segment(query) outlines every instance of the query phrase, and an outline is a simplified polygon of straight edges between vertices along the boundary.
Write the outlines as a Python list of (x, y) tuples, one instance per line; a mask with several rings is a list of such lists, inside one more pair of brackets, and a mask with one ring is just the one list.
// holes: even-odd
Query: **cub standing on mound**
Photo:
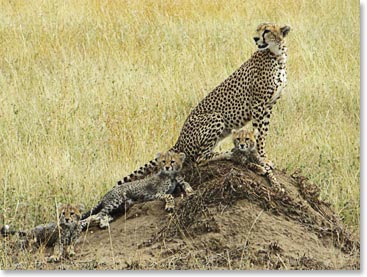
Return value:
[[(285, 38), (290, 30), (290, 26), (280, 26), (269, 23), (263, 23), (256, 28), (257, 36), (253, 38), (259, 49), (244, 64), (203, 99), (190, 114), (186, 120), (176, 143), (170, 150), (177, 153), (182, 152), (186, 154), (186, 164), (199, 163), (212, 158), (219, 154), (212, 152), (217, 143), (229, 135), (232, 129), (238, 129), (245, 126), (247, 122), (252, 121), (252, 126), (260, 132), (257, 141), (257, 149), (264, 163), (273, 168), (272, 162), (267, 159), (265, 151), (265, 139), (268, 132), (269, 124), (273, 106), (280, 97), (281, 93), (287, 82), (286, 66), (287, 56), (287, 49), (285, 43)], [(128, 176), (123, 178), (118, 184), (128, 183), (133, 180), (141, 179), (153, 172), (157, 172), (157, 159), (154, 159)]]
[(58, 262), (62, 258), (67, 258), (71, 257), (75, 255), (74, 247), (78, 240), (82, 231), (81, 226), (79, 222), (83, 208), (82, 205), (77, 205), (66, 204), (58, 206), (58, 210), (59, 217), (58, 226), (59, 238), (54, 248), (54, 254), (47, 260), (50, 262)]
[(89, 225), (99, 224), (100, 229), (108, 226), (109, 222), (113, 220), (113, 215), (123, 211), (125, 212), (135, 203), (150, 201), (157, 199), (165, 201), (165, 210), (171, 212), (174, 208), (174, 199), (172, 194), (176, 186), (180, 185), (186, 194), (191, 194), (193, 191), (190, 185), (181, 178), (177, 176), (182, 167), (185, 157), (185, 153), (177, 153), (168, 151), (170, 152), (162, 154), (158, 154), (157, 157), (159, 172), (142, 180), (133, 181), (123, 186), (116, 186), (106, 194), (100, 202), (89, 212), (83, 214), (81, 223), (83, 231)]

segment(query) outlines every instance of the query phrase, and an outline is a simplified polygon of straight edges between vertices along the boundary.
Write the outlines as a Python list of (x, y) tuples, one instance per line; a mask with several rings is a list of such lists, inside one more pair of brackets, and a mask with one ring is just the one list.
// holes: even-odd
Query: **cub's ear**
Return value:
[(79, 212), (83, 212), (85, 209), (85, 208), (84, 204), (77, 204), (76, 207), (78, 208)]
[(156, 159), (158, 159), (163, 155), (161, 153), (157, 153), (156, 155)]
[(237, 134), (237, 130), (236, 129), (232, 129), (231, 133), (233, 134), (231, 135), (236, 135)]
[(286, 25), (282, 27), (281, 26), (280, 30), (284, 38), (287, 34), (288, 34), (291, 29), (289, 26)]
[(178, 154), (180, 155), (179, 156), (182, 162), (185, 160), (186, 156), (186, 154), (182, 152)]
[(254, 129), (253, 133), (256, 139), (257, 138), (258, 138), (259, 133), (258, 129)]
[(64, 205), (63, 203), (57, 203), (56, 206), (57, 211), (61, 211), (59, 210), (63, 209)]

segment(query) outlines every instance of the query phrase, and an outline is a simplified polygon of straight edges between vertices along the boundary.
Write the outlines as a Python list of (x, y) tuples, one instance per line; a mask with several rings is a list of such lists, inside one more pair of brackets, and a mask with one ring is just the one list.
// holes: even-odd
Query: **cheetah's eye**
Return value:
[(162, 160), (162, 163), (165, 164), (167, 162), (164, 160)]
[(74, 212), (71, 212), (70, 215), (73, 216), (74, 214)]
[(269, 30), (266, 29), (266, 31), (265, 29), (263, 34), (269, 33), (271, 31)]
[(176, 162), (173, 160), (171, 160), (171, 164), (174, 164)]
[(63, 210), (62, 215), (65, 216), (65, 211), (64, 212)]
[(240, 139), (240, 138), (236, 138), (236, 139), (239, 143)]

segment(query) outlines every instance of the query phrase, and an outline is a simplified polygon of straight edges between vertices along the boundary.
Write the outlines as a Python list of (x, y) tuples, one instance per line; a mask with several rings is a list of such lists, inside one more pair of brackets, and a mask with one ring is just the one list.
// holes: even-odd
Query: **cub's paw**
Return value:
[(108, 216), (103, 216), (105, 217), (100, 218), (99, 226), (101, 229), (105, 229), (109, 227), (109, 222), (112, 221), (112, 217)]
[(184, 191), (187, 197), (188, 196), (195, 194), (195, 192), (192, 187), (188, 184), (185, 184), (183, 188)]
[(272, 187), (276, 192), (282, 195), (285, 194), (285, 190), (277, 180), (276, 178), (272, 176), (273, 177), (268, 176), (269, 178), (270, 183)]
[(67, 256), (70, 257), (72, 257), (76, 255), (74, 248), (73, 244), (72, 246), (71, 244), (68, 248), (67, 252)]
[(168, 203), (165, 207), (165, 211), (168, 213), (173, 213), (174, 209), (174, 205), (168, 205)]
[(61, 256), (51, 255), (53, 256), (48, 257), (47, 260), (48, 263), (57, 263), (61, 261)]
[(253, 171), (257, 174), (263, 176), (261, 175), (266, 175), (267, 171), (264, 167), (260, 166), (259, 166), (255, 168), (253, 168)]
[(262, 162), (264, 163), (265, 167), (269, 167), (270, 169), (274, 169), (275, 167), (274, 163), (270, 160), (267, 158), (262, 158)]
[(267, 169), (265, 167), (267, 166), (263, 166), (258, 164), (252, 163), (248, 163), (248, 168), (256, 173), (256, 174), (261, 175), (265, 175), (267, 173)]

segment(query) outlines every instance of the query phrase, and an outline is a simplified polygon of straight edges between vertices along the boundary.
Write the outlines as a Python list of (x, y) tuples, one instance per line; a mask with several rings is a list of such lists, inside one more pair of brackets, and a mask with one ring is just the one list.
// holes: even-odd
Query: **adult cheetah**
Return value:
[[(213, 151), (217, 143), (229, 135), (232, 129), (239, 129), (251, 121), (254, 128), (258, 130), (259, 134), (257, 138), (257, 149), (264, 163), (272, 167), (272, 162), (268, 160), (265, 151), (265, 141), (268, 131), (272, 108), (280, 97), (281, 93), (287, 82), (286, 66), (287, 54), (285, 39), (290, 30), (290, 26), (281, 26), (270, 23), (262, 23), (257, 28), (254, 40), (258, 48), (248, 61), (247, 61), (211, 92), (194, 108), (186, 120), (176, 143), (170, 150), (178, 153), (182, 152), (186, 154), (186, 163), (199, 163), (217, 156)], [(143, 178), (149, 174), (157, 171), (157, 160), (155, 158), (117, 183), (120, 184)]]

